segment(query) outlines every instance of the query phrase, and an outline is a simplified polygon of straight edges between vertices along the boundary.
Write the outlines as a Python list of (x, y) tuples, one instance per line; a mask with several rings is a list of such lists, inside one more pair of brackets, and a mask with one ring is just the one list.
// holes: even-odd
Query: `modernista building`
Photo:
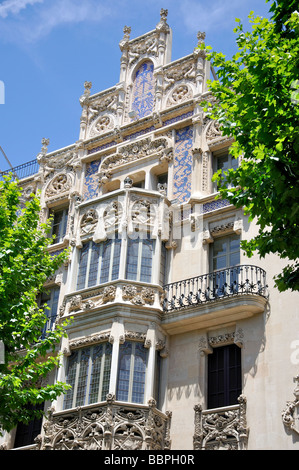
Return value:
[[(72, 385), (71, 390), (54, 403), (45, 403), (47, 418), (16, 429), (2, 438), (2, 449), (191, 450), (250, 450), (299, 449), (299, 347), (298, 294), (290, 292), (279, 293), (272, 278), (284, 267), (278, 256), (246, 258), (240, 247), (240, 240), (253, 238), (257, 226), (226, 200), (217, 199), (217, 189), (211, 177), (217, 169), (227, 169), (239, 163), (229, 155), (230, 140), (222, 135), (218, 125), (203, 112), (199, 102), (209, 95), (207, 81), (215, 74), (203, 51), (197, 48), (187, 56), (171, 62), (171, 30), (167, 23), (167, 10), (162, 9), (160, 21), (152, 31), (134, 39), (130, 38), (131, 28), (125, 27), (120, 46), (121, 54), (119, 83), (106, 90), (91, 94), (91, 82), (86, 82), (80, 101), (82, 108), (78, 141), (51, 153), (47, 150), (49, 141), (43, 138), (41, 151), (34, 162), (15, 168), (15, 172), (26, 171), (21, 177), (24, 199), (33, 191), (41, 190), (42, 220), (54, 215), (52, 232), (56, 237), (49, 250), (54, 254), (69, 246), (71, 251), (68, 261), (48, 283), (47, 295), (42, 298), (50, 305), (49, 328), (72, 315), (73, 320), (67, 328), (67, 338), (62, 339), (63, 364), (49, 380), (64, 381)], [(204, 41), (204, 33), (198, 33), (198, 42)]]

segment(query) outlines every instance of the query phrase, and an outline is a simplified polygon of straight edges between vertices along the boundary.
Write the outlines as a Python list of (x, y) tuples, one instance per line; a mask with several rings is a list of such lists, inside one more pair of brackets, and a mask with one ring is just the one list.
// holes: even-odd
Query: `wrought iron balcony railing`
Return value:
[(22, 164), (11, 169), (0, 172), (0, 179), (3, 179), (3, 176), (6, 175), (12, 174), (14, 178), (19, 180), (33, 175), (37, 173), (39, 169), (39, 165), (36, 159), (23, 164)]
[(224, 298), (247, 294), (259, 295), (267, 299), (268, 295), (266, 280), (266, 273), (262, 268), (250, 265), (240, 265), (202, 275), (168, 284), (164, 286), (164, 291), (163, 310), (167, 312), (194, 306)]

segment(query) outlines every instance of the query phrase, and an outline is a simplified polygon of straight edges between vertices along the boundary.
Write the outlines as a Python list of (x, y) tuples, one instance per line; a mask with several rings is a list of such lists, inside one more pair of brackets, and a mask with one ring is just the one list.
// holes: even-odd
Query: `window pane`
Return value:
[(112, 240), (108, 238), (103, 244), (102, 262), (101, 265), (101, 274), (100, 281), (101, 283), (108, 282), (109, 278), (109, 273), (111, 254)]
[(88, 372), (90, 353), (90, 349), (82, 349), (81, 352), (80, 365), (79, 372), (77, 389), (76, 402), (76, 406), (81, 406), (85, 404), (85, 399), (87, 387), (87, 382)]
[(131, 361), (132, 347), (132, 343), (128, 342), (120, 345), (119, 358), (118, 381), (117, 388), (117, 400), (124, 401), (128, 401), (129, 397), (129, 387), (130, 375)]
[(106, 400), (106, 397), (109, 392), (110, 376), (111, 367), (112, 353), (112, 346), (110, 343), (106, 343), (105, 346), (105, 357), (103, 375), (102, 385), (102, 389), (101, 400)]
[(63, 209), (65, 210), (56, 211), (54, 212), (54, 216), (52, 224), (52, 235), (54, 235), (55, 236), (54, 243), (58, 243), (58, 242), (62, 241), (66, 233), (67, 223), (68, 209)]
[(137, 280), (138, 255), (139, 243), (139, 239), (135, 240), (129, 238), (128, 240), (127, 257), (126, 274), (126, 278), (130, 280)]
[(46, 304), (48, 308), (45, 307), (44, 312), (47, 317), (47, 318), (44, 329), (43, 330), (42, 337), (45, 337), (46, 331), (52, 329), (55, 322), (57, 316), (58, 302), (59, 297), (60, 289), (58, 286), (57, 288), (53, 288), (48, 292), (43, 293), (41, 297), (41, 304), (42, 308)]
[(88, 276), (88, 287), (93, 286), (97, 284), (97, 278), (99, 262), (100, 252), (100, 245), (98, 245), (93, 242), (91, 246), (91, 252), (89, 269)]
[(151, 282), (152, 263), (153, 251), (153, 240), (149, 240), (143, 239), (142, 242), (142, 253), (141, 264), (140, 281), (145, 282)]
[(120, 257), (121, 247), (121, 239), (117, 238), (115, 238), (114, 241), (114, 250), (113, 259), (111, 277), (110, 275), (111, 280), (114, 280), (118, 278), (119, 274)]
[[(89, 403), (94, 403), (99, 400), (105, 400), (106, 396), (109, 391), (110, 373), (111, 361), (112, 347), (110, 343), (103, 343), (93, 348), (92, 361), (92, 366), (90, 386), (89, 397)], [(100, 385), (102, 389), (100, 394)]]
[(79, 269), (77, 283), (77, 289), (81, 289), (85, 287), (85, 283), (87, 272), (88, 253), (89, 251), (89, 243), (86, 243), (81, 250), (80, 254), (79, 265)]
[(99, 387), (100, 383), (101, 369), (103, 353), (103, 345), (101, 344), (93, 348), (92, 363), (91, 379), (90, 383), (89, 398), (89, 403), (94, 403), (98, 401)]
[(135, 347), (134, 370), (133, 380), (132, 395), (132, 401), (138, 403), (143, 403), (145, 386), (146, 362), (146, 350), (142, 344), (136, 342)]
[(71, 385), (71, 388), (66, 392), (64, 402), (64, 409), (67, 409), (72, 407), (74, 392), (76, 373), (78, 358), (78, 351), (76, 351), (69, 357), (67, 374), (66, 381), (67, 384)]
[(144, 399), (146, 369), (147, 351), (141, 343), (136, 342), (127, 342), (120, 346), (119, 368), (118, 372), (117, 395), (117, 399), (123, 401), (128, 401), (138, 403), (143, 403)]

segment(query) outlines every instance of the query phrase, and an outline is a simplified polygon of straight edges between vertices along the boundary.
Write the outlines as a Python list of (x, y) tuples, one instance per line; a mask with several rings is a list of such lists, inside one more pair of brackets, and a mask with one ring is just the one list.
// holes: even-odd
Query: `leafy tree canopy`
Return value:
[(36, 405), (48, 400), (53, 401), (66, 390), (67, 386), (59, 382), (53, 385), (40, 385), (43, 379), (55, 368), (60, 365), (56, 347), (64, 333), (65, 324), (57, 325), (54, 331), (48, 331), (45, 336), (41, 334), (46, 322), (45, 309), (38, 306), (37, 297), (43, 291), (46, 280), (53, 275), (67, 256), (67, 251), (55, 256), (51, 256), (46, 248), (53, 240), (46, 235), (50, 228), (50, 222), (43, 224), (39, 224), (40, 205), (38, 196), (32, 194), (30, 200), (21, 208), (21, 191), (17, 183), (13, 181), (7, 176), (0, 183), (0, 340), (4, 342), (5, 352), (5, 363), (0, 365), (0, 426), (3, 430), (10, 431), (19, 422), (27, 423), (36, 416), (40, 416), (41, 412), (29, 410), (30, 405)]
[(247, 32), (238, 18), (235, 30), (238, 49), (231, 59), (227, 59), (223, 53), (218, 53), (203, 44), (198, 47), (206, 50), (217, 71), (217, 79), (209, 83), (212, 98), (202, 104), (204, 108), (211, 118), (217, 120), (224, 135), (233, 137), (234, 141), (230, 149), (232, 156), (240, 159), (241, 163), (236, 170), (228, 170), (225, 174), (218, 172), (213, 179), (218, 181), (220, 197), (227, 199), (238, 208), (242, 207), (251, 220), (255, 219), (259, 230), (257, 235), (249, 241), (242, 241), (242, 247), (250, 258), (256, 250), (262, 258), (269, 253), (275, 253), (286, 260), (286, 267), (276, 277), (276, 284), (280, 291), (288, 289), (299, 290), (299, 247), (297, 239), (299, 207), (298, 203), (299, 189), (298, 183), (299, 171), (298, 153), (299, 149), (299, 82), (298, 78), (299, 64), (299, 14), (295, 9), (295, 1), (275, 0), (270, 7), (272, 14), (271, 19), (255, 16), (252, 11), (249, 16), (251, 30)]

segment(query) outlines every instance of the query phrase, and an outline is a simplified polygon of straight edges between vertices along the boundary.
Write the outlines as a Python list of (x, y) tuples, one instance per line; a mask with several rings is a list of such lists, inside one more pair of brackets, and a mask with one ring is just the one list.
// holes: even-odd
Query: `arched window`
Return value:
[(154, 67), (152, 61), (146, 61), (137, 69), (133, 86), (132, 97), (132, 111), (135, 111), (136, 117), (141, 118), (147, 116), (152, 113), (154, 104), (154, 77), (153, 73)]

